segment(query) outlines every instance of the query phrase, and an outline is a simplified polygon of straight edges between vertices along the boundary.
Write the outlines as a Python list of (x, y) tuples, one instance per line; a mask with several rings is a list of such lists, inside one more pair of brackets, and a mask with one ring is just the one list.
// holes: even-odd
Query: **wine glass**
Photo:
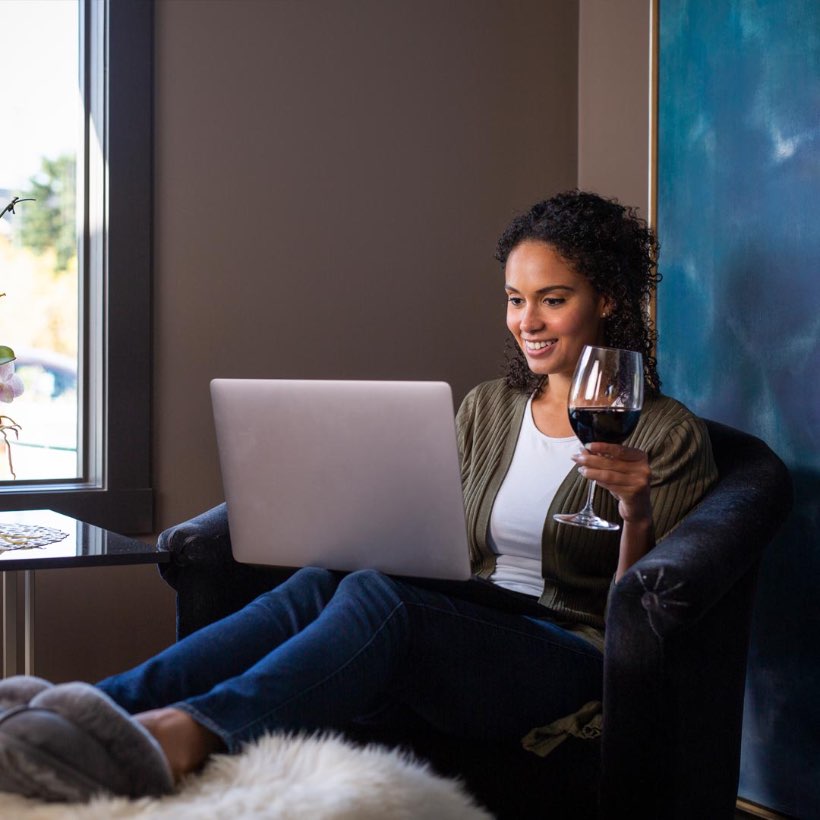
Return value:
[[(584, 446), (593, 441), (620, 444), (628, 437), (638, 423), (643, 403), (644, 379), (642, 354), (632, 351), (586, 345), (583, 349), (574, 373), (568, 400), (569, 419), (574, 431)], [(557, 522), (599, 530), (618, 530), (620, 526), (600, 518), (593, 509), (593, 499), (596, 483), (590, 480), (586, 504), (580, 512), (573, 514), (555, 514), (554, 518)]]

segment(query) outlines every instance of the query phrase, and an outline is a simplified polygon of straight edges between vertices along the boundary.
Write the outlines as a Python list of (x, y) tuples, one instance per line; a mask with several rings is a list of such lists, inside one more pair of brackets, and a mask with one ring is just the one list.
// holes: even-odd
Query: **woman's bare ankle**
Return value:
[(156, 739), (165, 755), (175, 781), (179, 781), (183, 776), (200, 768), (211, 754), (224, 749), (224, 745), (219, 737), (194, 720), (187, 712), (170, 707), (140, 713), (134, 716)]

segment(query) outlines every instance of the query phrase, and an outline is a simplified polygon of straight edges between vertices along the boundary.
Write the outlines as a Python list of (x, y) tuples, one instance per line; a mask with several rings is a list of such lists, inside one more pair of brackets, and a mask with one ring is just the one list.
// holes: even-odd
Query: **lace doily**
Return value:
[(68, 533), (53, 528), (23, 524), (14, 524), (0, 523), (0, 551), (34, 548), (41, 547), (58, 542), (67, 537)]

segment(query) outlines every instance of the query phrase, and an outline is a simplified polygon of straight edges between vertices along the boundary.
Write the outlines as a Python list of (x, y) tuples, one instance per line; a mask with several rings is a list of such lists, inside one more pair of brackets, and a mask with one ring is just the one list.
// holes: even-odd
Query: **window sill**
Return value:
[(153, 491), (149, 488), (125, 489), (117, 490), (113, 489), (91, 488), (86, 485), (65, 483), (45, 485), (0, 485), (0, 510), (5, 511), (36, 509), (50, 509), (73, 517), (84, 522), (125, 535), (153, 534)]

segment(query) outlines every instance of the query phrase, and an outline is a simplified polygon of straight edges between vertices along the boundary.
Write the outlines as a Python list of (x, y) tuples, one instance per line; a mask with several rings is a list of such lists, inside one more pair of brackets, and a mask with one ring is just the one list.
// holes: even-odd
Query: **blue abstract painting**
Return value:
[(665, 392), (681, 399), (700, 415), (727, 423), (762, 437), (789, 466), (797, 490), (795, 511), (764, 558), (755, 612), (746, 696), (740, 784), (740, 796), (797, 818), (820, 818), (820, 2), (813, 0), (660, 0), (658, 155), (658, 221), (663, 279), (658, 291), (659, 363)]

